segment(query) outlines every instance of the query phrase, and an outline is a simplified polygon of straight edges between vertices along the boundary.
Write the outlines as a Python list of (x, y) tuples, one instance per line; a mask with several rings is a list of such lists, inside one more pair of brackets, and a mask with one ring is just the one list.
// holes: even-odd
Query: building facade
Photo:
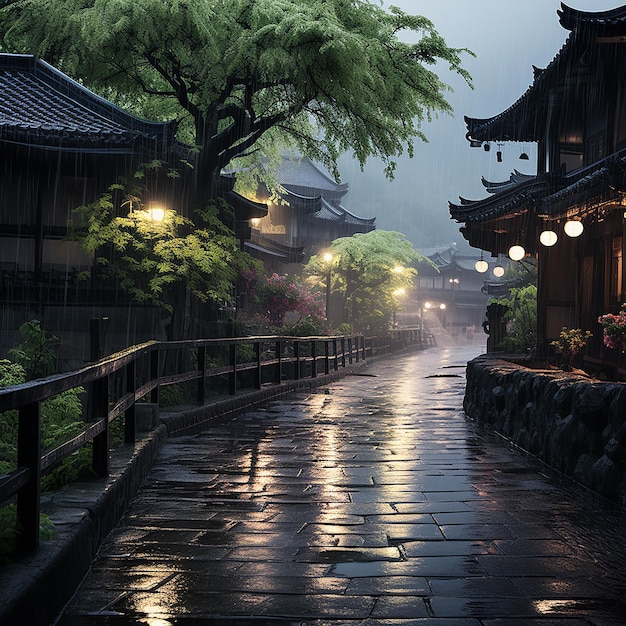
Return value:
[(262, 197), (268, 208), (267, 216), (251, 220), (252, 230), (250, 241), (245, 244), (245, 249), (254, 256), (262, 260), (267, 268), (280, 274), (287, 273), (298, 274), (309, 258), (327, 248), (334, 239), (351, 236), (358, 233), (366, 233), (375, 229), (375, 218), (365, 218), (354, 215), (342, 206), (341, 200), (349, 191), (348, 185), (337, 183), (318, 166), (306, 158), (283, 156), (275, 176), (280, 190), (276, 198)]
[[(156, 123), (139, 119), (93, 93), (43, 61), (29, 55), (0, 54), (0, 355), (21, 340), (18, 331), (21, 324), (32, 319), (40, 319), (43, 327), (61, 338), (61, 359), (71, 366), (89, 358), (89, 319), (107, 317), (112, 338), (111, 350), (150, 339), (165, 338), (160, 309), (138, 306), (115, 284), (103, 282), (94, 271), (94, 261), (68, 235), (73, 209), (96, 200), (123, 176), (130, 176), (143, 163), (158, 161), (175, 168), (189, 152), (189, 148), (175, 140), (175, 123)], [(193, 182), (190, 176), (171, 177), (160, 171), (149, 176), (150, 201), (189, 217), (188, 199)], [(265, 205), (247, 200), (233, 191), (233, 181), (224, 176), (221, 193), (234, 210), (233, 230), (242, 241), (248, 235), (250, 218), (263, 217), (268, 211)], [(86, 273), (91, 275), (90, 280), (81, 280)]]
[(482, 200), (450, 203), (450, 216), (462, 225), (461, 231), (472, 247), (500, 255), (508, 254), (514, 260), (530, 256), (536, 259), (538, 274), (538, 353), (547, 353), (550, 341), (556, 339), (563, 327), (590, 330), (594, 335), (587, 349), (587, 361), (604, 365), (609, 361), (619, 370), (621, 355), (604, 348), (598, 317), (608, 312), (617, 313), (625, 297), (623, 264), (626, 187), (626, 6), (599, 12), (582, 12), (562, 4), (558, 14), (561, 26), (569, 33), (563, 46), (544, 70), (535, 68), (533, 82), (527, 91), (505, 111), (488, 119), (466, 118), (467, 138), (471, 146), (481, 148), (489, 144), (510, 142), (537, 143), (537, 175), (512, 174), (509, 180), (486, 186), (490, 195)]

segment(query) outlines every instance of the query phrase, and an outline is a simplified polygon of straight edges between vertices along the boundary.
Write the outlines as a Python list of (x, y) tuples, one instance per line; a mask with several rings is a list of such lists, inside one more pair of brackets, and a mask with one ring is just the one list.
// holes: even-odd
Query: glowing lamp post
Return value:
[(158, 222), (163, 222), (165, 218), (165, 213), (166, 213), (165, 209), (161, 206), (155, 205), (150, 205), (146, 210), (148, 217), (151, 221)]
[(329, 307), (331, 288), (331, 275), (333, 256), (331, 252), (327, 252), (323, 254), (323, 259), (327, 266), (326, 283), (326, 298), (325, 302), (326, 316), (327, 321), (329, 318)]

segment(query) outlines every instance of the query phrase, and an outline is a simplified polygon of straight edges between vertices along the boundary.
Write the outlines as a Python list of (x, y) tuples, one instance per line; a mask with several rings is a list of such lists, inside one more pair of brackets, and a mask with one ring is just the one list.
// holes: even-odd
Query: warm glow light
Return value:
[(399, 288), (393, 292), (396, 297), (400, 297), (405, 295), (406, 293), (406, 292), (405, 288)]
[(549, 247), (554, 245), (557, 243), (558, 237), (555, 231), (549, 230), (544, 230), (540, 235), (540, 242), (545, 246)]
[(571, 220), (566, 222), (564, 226), (564, 230), (566, 234), (570, 237), (577, 237), (581, 235), (584, 229), (582, 222), (578, 221)]
[(517, 261), (523, 259), (526, 253), (523, 247), (519, 245), (514, 245), (509, 249), (508, 254), (512, 261)]
[(404, 267), (400, 266), (396, 265), (398, 266), (395, 266), (393, 271), (396, 273), (400, 274), (401, 273), (404, 271)]
[(165, 216), (165, 209), (161, 207), (157, 206), (150, 206), (146, 211), (148, 215), (149, 219), (153, 221), (162, 222)]
[(505, 269), (501, 266), (497, 265), (499, 266), (494, 267), (493, 272), (494, 276), (498, 277), (498, 278), (503, 276), (505, 272)]
[(429, 302), (425, 302), (424, 304), (424, 308), (426, 309), (430, 309), (431, 307), (431, 303)]
[(331, 261), (332, 261), (333, 257), (332, 253), (328, 252), (325, 252), (323, 256), (323, 260), (328, 263)]
[(261, 220), (259, 219), (261, 218), (253, 218), (250, 220), (252, 228), (257, 228), (259, 225)]
[(480, 273), (484, 273), (487, 272), (488, 268), (488, 263), (482, 259), (476, 261), (475, 266), (476, 271)]
[(446, 305), (445, 303), (441, 303), (439, 306), (439, 307), (441, 310), (445, 310), (446, 309)]

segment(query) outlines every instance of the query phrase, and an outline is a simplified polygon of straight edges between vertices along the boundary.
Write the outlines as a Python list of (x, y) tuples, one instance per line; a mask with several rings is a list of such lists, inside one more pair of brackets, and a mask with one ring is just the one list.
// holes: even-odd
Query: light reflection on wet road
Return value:
[(169, 440), (123, 524), (110, 535), (92, 570), (57, 626), (144, 624), (148, 626), (207, 626), (213, 624), (353, 624), (544, 625), (623, 624), (626, 550), (622, 521), (581, 492), (553, 484), (539, 465), (469, 421), (462, 412), (465, 363), (478, 353), (476, 347), (432, 348), (425, 352), (373, 363), (356, 375), (316, 390), (294, 394), (200, 434)]

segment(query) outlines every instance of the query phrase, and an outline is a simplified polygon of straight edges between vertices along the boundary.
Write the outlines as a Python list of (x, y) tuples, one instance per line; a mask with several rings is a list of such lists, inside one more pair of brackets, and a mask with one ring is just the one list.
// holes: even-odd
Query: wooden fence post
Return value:
[(133, 395), (133, 403), (124, 411), (124, 442), (127, 444), (131, 444), (135, 442), (136, 438), (136, 406), (134, 398), (136, 387), (136, 360), (134, 359), (126, 365), (126, 392)]
[(229, 395), (236, 395), (237, 372), (236, 351), (236, 343), (230, 343), (230, 364), (231, 370), (229, 374)]
[(92, 383), (91, 392), (93, 398), (91, 404), (94, 410), (95, 414), (93, 421), (103, 420), (103, 430), (93, 438), (92, 459), (92, 466), (93, 470), (98, 477), (104, 477), (108, 476), (109, 470), (109, 423), (108, 419), (109, 401), (109, 377), (106, 375)]
[(197, 383), (197, 401), (199, 405), (203, 405), (205, 401), (205, 396), (206, 374), (207, 369), (206, 364), (206, 346), (199, 346), (197, 354), (197, 368), (200, 373)]
[(19, 408), (17, 464), (19, 468), (24, 467), (29, 471), (27, 483), (20, 490), (17, 495), (17, 519), (22, 528), (18, 539), (20, 552), (33, 552), (39, 545), (40, 491), (41, 422), (40, 411), (40, 404), (36, 402)]

